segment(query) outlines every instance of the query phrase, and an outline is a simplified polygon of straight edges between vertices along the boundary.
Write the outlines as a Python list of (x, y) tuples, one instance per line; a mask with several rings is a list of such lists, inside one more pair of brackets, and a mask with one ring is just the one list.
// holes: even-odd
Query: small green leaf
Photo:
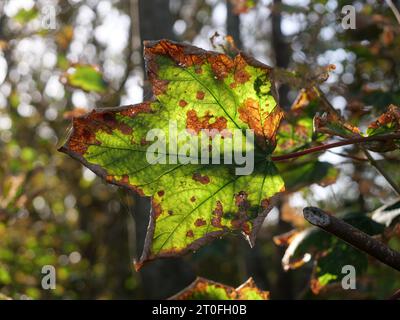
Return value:
[(13, 15), (13, 19), (17, 21), (17, 22), (21, 24), (25, 24), (34, 19), (38, 16), (38, 12), (36, 8), (33, 8), (28, 10), (24, 9), (20, 9), (14, 17)]
[(62, 82), (67, 84), (72, 87), (79, 88), (85, 91), (90, 92), (104, 93), (107, 89), (107, 84), (103, 78), (103, 75), (97, 67), (90, 65), (84, 65), (76, 64), (67, 70), (61, 78)]

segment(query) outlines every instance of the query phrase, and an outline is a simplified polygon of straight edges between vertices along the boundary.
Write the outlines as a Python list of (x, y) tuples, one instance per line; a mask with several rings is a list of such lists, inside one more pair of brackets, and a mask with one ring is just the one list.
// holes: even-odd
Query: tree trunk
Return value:
[[(140, 272), (144, 297), (149, 299), (166, 298), (179, 291), (193, 281), (195, 277), (189, 264), (180, 259), (164, 259), (166, 260), (153, 261), (142, 268)], [(140, 37), (143, 45), (143, 40), (175, 39), (172, 29), (173, 25), (173, 20), (169, 10), (169, 1), (163, 0), (140, 0), (139, 5), (140, 29)], [(137, 256), (140, 257), (143, 246), (149, 220), (150, 208), (150, 203), (149, 198), (145, 198), (135, 195), (134, 215), (136, 226), (136, 238), (138, 251)], [(148, 99), (152, 96), (150, 83), (144, 81), (144, 99)]]

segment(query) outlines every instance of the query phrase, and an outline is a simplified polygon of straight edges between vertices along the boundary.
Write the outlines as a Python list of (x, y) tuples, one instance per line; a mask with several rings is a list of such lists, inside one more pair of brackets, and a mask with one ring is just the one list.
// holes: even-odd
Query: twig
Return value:
[(305, 219), (312, 224), (332, 234), (348, 243), (354, 247), (369, 254), (383, 263), (399, 271), (400, 271), (400, 253), (393, 250), (381, 242), (373, 238), (362, 231), (316, 207), (307, 207), (303, 209), (303, 214)]
[(356, 161), (363, 162), (368, 161), (368, 159), (359, 157), (349, 154), (345, 153), (337, 152), (330, 150), (327, 151), (333, 154), (337, 155), (341, 157), (352, 159)]
[(326, 150), (342, 146), (355, 144), (368, 142), (373, 141), (385, 141), (389, 139), (400, 139), (400, 133), (396, 133), (392, 134), (382, 135), (377, 136), (361, 137), (353, 138), (333, 143), (318, 146), (307, 149), (300, 151), (287, 154), (278, 156), (271, 157), (272, 161), (283, 161), (291, 159), (296, 158), (309, 154)]
[(362, 149), (369, 161), (375, 168), (386, 180), (391, 186), (398, 195), (400, 195), (400, 188), (399, 186), (392, 178), (373, 157), (370, 153), (369, 151), (362, 147)]
[(400, 14), (397, 8), (392, 1), (393, 0), (386, 0), (386, 2), (389, 7), (392, 11), (394, 15), (397, 20), (397, 21), (400, 25)]

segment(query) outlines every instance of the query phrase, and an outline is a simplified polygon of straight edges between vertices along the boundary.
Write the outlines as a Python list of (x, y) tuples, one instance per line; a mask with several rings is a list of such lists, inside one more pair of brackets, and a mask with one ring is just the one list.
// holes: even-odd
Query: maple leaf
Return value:
[[(142, 256), (136, 264), (137, 270), (147, 261), (157, 258), (178, 256), (196, 250), (208, 242), (229, 232), (241, 232), (253, 246), (256, 234), (273, 203), (275, 195), (284, 190), (284, 184), (269, 156), (274, 149), (276, 132), (283, 114), (277, 104), (273, 92), (274, 85), (270, 68), (241, 53), (232, 58), (224, 54), (204, 50), (185, 44), (162, 40), (154, 42), (145, 42), (145, 53), (146, 67), (156, 100), (135, 105), (95, 110), (86, 115), (73, 118), (73, 128), (66, 143), (59, 149), (79, 161), (108, 182), (137, 191), (141, 196), (150, 196), (152, 205), (149, 225)], [(256, 143), (253, 147), (255, 152), (254, 169), (251, 175), (235, 175), (236, 164), (167, 163), (163, 164), (147, 161), (146, 154), (150, 142), (146, 138), (147, 133), (156, 127), (166, 131), (167, 155), (181, 157), (180, 151), (170, 149), (168, 131), (170, 120), (175, 120), (178, 131), (188, 131), (198, 137), (202, 129), (213, 129), (227, 131), (253, 129)], [(226, 144), (233, 138), (229, 134), (221, 138)]]
[(180, 292), (168, 299), (171, 300), (269, 300), (270, 295), (268, 291), (263, 291), (258, 288), (252, 278), (250, 278), (244, 283), (236, 289), (232, 287), (216, 282), (204, 278), (198, 277), (194, 282)]

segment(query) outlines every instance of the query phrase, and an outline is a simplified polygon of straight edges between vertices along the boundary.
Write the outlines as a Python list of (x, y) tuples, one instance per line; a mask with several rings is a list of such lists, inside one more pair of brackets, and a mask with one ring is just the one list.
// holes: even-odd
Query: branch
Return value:
[(303, 209), (303, 214), (305, 219), (312, 224), (332, 234), (358, 249), (367, 253), (383, 263), (399, 271), (400, 271), (400, 253), (391, 249), (383, 243), (373, 238), (362, 231), (316, 207), (307, 207)]
[(400, 139), (400, 133), (396, 133), (390, 134), (375, 136), (365, 137), (360, 137), (348, 139), (333, 143), (318, 146), (296, 152), (278, 156), (271, 157), (272, 161), (283, 161), (291, 159), (296, 158), (309, 154), (326, 150), (342, 146), (368, 142), (373, 141), (385, 141), (389, 139)]

